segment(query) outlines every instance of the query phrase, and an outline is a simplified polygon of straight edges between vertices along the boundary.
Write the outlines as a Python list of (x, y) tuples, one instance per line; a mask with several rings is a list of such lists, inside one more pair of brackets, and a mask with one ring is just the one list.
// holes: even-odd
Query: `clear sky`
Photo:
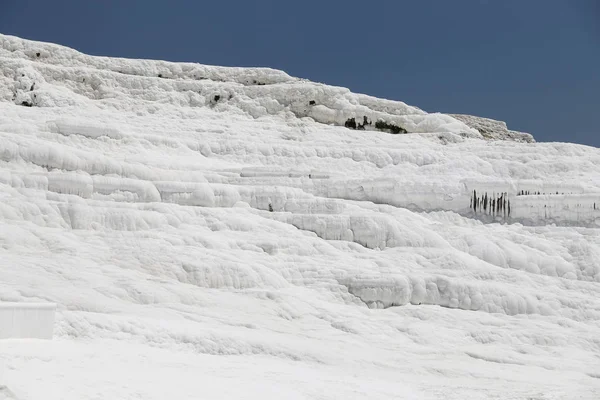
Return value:
[(192, 62), (232, 66), (266, 66), (284, 70), (292, 75), (330, 84), (348, 87), (354, 91), (385, 98), (401, 100), (429, 111), (472, 114), (506, 121), (511, 129), (530, 132), (540, 141), (565, 141), (600, 146), (600, 0), (418, 0), (407, 1), (305, 0), (301, 2), (278, 0), (186, 0), (0, 0), (0, 32), (30, 39), (59, 43), (89, 54)]

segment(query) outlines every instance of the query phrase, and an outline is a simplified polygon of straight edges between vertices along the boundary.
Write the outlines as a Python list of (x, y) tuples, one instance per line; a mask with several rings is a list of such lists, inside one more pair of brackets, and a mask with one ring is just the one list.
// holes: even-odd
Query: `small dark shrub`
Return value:
[(273, 212), (274, 211), (271, 203), (269, 203), (269, 208), (268, 206), (269, 212)]
[(309, 105), (315, 105), (316, 103), (316, 101), (312, 100), (310, 100), (309, 103)]
[(357, 129), (357, 125), (355, 119), (356, 118), (349, 118), (345, 123), (345, 127), (351, 129)]
[(217, 102), (220, 100), (221, 96), (219, 95), (215, 95), (214, 97), (214, 101)]
[(36, 54), (36, 57), (40, 57), (41, 55), (40, 51), (39, 53), (38, 51)]
[(375, 125), (376, 128), (383, 131), (389, 131), (394, 134), (404, 133), (408, 132), (403, 128), (396, 125), (392, 124), (382, 121), (377, 121)]

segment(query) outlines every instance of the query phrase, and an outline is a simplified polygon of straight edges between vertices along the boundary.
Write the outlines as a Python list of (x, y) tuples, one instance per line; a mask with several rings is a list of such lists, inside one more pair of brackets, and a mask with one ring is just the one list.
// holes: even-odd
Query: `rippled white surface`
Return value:
[[(57, 303), (54, 341), (12, 340), (0, 342), (0, 399), (175, 398), (414, 399), (600, 399), (600, 150), (573, 144), (482, 141), (476, 131), (449, 116), (427, 113), (403, 103), (381, 100), (294, 78), (276, 70), (223, 68), (161, 62), (88, 57), (69, 49), (0, 35), (0, 301)], [(416, 134), (396, 135), (343, 128), (347, 118), (364, 116), (397, 124)], [(513, 202), (511, 214), (472, 211), (472, 193), (506, 193)]]

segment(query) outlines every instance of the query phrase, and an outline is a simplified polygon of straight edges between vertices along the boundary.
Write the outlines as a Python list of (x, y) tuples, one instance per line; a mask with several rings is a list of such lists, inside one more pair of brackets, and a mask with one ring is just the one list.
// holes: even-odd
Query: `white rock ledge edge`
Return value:
[(55, 319), (56, 304), (50, 303), (22, 303), (0, 302), (0, 339), (19, 338), (52, 339)]

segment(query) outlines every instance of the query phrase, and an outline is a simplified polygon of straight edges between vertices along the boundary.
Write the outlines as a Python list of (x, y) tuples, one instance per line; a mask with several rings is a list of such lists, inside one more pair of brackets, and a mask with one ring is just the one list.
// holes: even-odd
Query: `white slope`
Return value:
[[(57, 307), (54, 341), (19, 339), (0, 341), (0, 399), (222, 399), (226, 398), (355, 399), (600, 399), (600, 150), (579, 145), (482, 140), (480, 133), (451, 117), (294, 78), (276, 70), (209, 67), (200, 65), (90, 57), (59, 46), (0, 36), (0, 302), (55, 302)], [(401, 127), (416, 134), (392, 134), (376, 131), (373, 120)], [(350, 118), (360, 121), (373, 121), (362, 131), (343, 127)]]

